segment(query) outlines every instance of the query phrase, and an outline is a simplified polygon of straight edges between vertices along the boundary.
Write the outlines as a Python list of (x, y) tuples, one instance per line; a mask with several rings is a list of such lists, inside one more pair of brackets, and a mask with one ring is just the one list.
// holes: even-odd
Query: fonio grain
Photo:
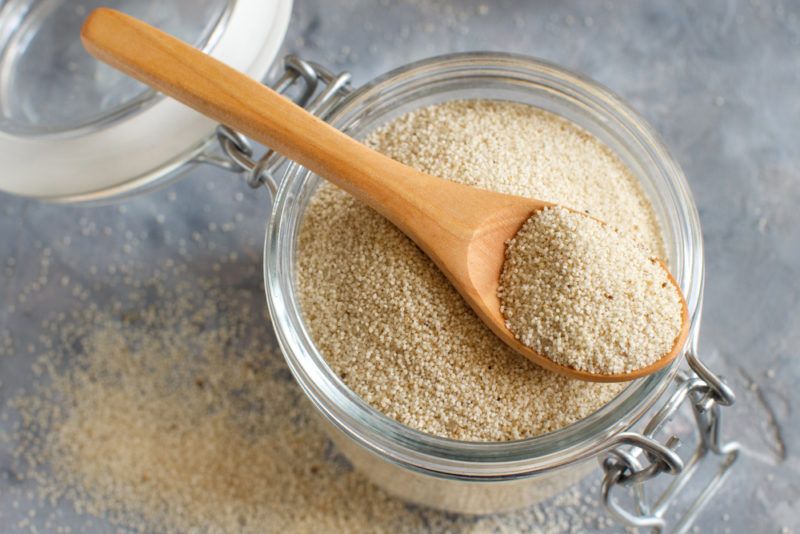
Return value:
[[(430, 433), (461, 440), (494, 441), (521, 439), (553, 431), (586, 417), (612, 399), (624, 387), (575, 381), (550, 373), (512, 352), (483, 325), (430, 260), (413, 243), (381, 216), (331, 185), (322, 185), (310, 204), (299, 237), (297, 279), (301, 306), (313, 337), (324, 357), (346, 384), (372, 406), (405, 425)], [(481, 188), (552, 201), (589, 212), (643, 243), (651, 254), (662, 255), (663, 245), (653, 211), (637, 180), (615, 154), (596, 138), (566, 120), (530, 106), (500, 101), (474, 100), (443, 103), (407, 113), (374, 132), (365, 142), (382, 153), (427, 173)]]
[(650, 365), (671, 351), (682, 324), (682, 304), (678, 292), (657, 260), (635, 242), (596, 220), (560, 207), (543, 209), (534, 214), (508, 243), (498, 292), (507, 326), (522, 343), (559, 364), (597, 374), (627, 373)]

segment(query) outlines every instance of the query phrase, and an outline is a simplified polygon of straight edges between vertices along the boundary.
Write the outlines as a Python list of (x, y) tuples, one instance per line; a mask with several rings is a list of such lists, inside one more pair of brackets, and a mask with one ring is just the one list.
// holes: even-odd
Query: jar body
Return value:
[[(680, 361), (659, 373), (632, 383), (614, 400), (594, 414), (570, 426), (546, 435), (510, 443), (471, 443), (438, 438), (407, 428), (375, 411), (348, 389), (326, 364), (304, 324), (295, 289), (295, 261), (298, 234), (306, 207), (321, 180), (294, 164), (288, 169), (278, 192), (266, 238), (265, 255), (265, 279), (270, 310), (278, 338), (292, 372), (323, 417), (336, 444), (358, 469), (391, 493), (421, 504), (458, 512), (481, 513), (503, 511), (540, 501), (575, 483), (592, 468), (597, 457), (614, 444), (615, 436), (631, 428), (671, 383)], [(464, 54), (431, 59), (394, 71), (355, 91), (335, 108), (328, 120), (356, 139), (409, 110), (449, 100), (481, 98), (516, 102), (536, 106), (571, 120), (610, 146), (640, 180), (661, 224), (670, 266), (687, 297), (694, 334), (698, 328), (702, 277), (702, 248), (696, 210), (682, 174), (651, 129), (617, 97), (590, 81), (549, 64), (523, 57), (497, 54)]]
[(411, 503), (456, 513), (477, 515), (508, 512), (543, 501), (571, 487), (598, 467), (595, 459), (577, 461), (559, 468), (529, 476), (515, 477), (490, 482), (474, 479), (444, 476), (423, 471), (417, 471), (386, 460), (380, 456), (356, 443), (335, 426), (325, 419), (320, 418), (322, 425), (337, 448), (355, 468), (373, 483), (388, 493)]

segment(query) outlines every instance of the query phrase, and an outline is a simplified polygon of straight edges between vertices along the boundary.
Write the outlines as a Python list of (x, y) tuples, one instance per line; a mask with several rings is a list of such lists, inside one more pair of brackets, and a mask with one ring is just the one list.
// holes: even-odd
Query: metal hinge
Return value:
[[(678, 386), (665, 405), (660, 408), (642, 433), (625, 433), (621, 434), (602, 462), (605, 474), (601, 488), (604, 505), (616, 519), (631, 527), (648, 528), (657, 533), (664, 532), (668, 527), (665, 515), (681, 491), (696, 474), (702, 460), (716, 458), (718, 462), (714, 473), (682, 515), (669, 524), (669, 531), (676, 533), (686, 532), (702, 509), (716, 492), (738, 457), (740, 446), (737, 442), (724, 443), (721, 437), (722, 407), (731, 406), (735, 400), (732, 390), (697, 358), (692, 350), (685, 356), (692, 372), (680, 374), (677, 379)], [(685, 461), (676, 453), (680, 439), (672, 434), (664, 445), (656, 439), (657, 435), (687, 401), (691, 407), (697, 444), (689, 459)], [(673, 477), (657, 497), (648, 499), (646, 482), (662, 474)], [(632, 488), (633, 510), (626, 509), (614, 495), (613, 489), (618, 486)]]
[[(304, 60), (295, 55), (289, 55), (284, 58), (284, 74), (270, 87), (278, 93), (286, 95), (293, 91), (298, 92), (292, 100), (309, 112), (323, 119), (335, 106), (338, 102), (353, 90), (349, 82), (350, 74), (346, 72), (335, 74), (317, 63)], [(218, 125), (216, 135), (222, 153), (218, 155), (204, 154), (196, 161), (214, 165), (236, 173), (243, 174), (247, 183), (254, 188), (266, 186), (274, 197), (277, 190), (275, 172), (285, 160), (281, 155), (269, 148), (261, 157), (255, 158), (253, 146), (244, 135), (224, 125)]]

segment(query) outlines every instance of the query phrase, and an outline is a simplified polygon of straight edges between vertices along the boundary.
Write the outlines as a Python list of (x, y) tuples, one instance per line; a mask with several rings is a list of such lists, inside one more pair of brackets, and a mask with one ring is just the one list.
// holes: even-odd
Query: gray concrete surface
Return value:
[[(353, 73), (356, 85), (403, 63), (441, 53), (470, 50), (511, 51), (540, 57), (589, 75), (624, 97), (654, 125), (683, 167), (694, 192), (702, 220), (708, 264), (701, 347), (704, 360), (728, 379), (740, 397), (729, 415), (726, 434), (743, 442), (745, 457), (697, 524), (701, 532), (800, 532), (800, 416), (798, 412), (800, 369), (800, 150), (800, 2), (756, 0), (636, 1), (434, 1), (298, 0), (284, 49)], [(31, 381), (30, 361), (38, 346), (40, 318), (67, 305), (76, 283), (101, 289), (91, 293), (98, 307), (110, 302), (116, 290), (105, 268), (121, 261), (141, 267), (164, 259), (181, 239), (191, 241), (193, 231), (210, 235), (209, 223), (221, 224), (241, 214), (232, 231), (208, 237), (219, 246), (196, 256), (198, 272), (208, 272), (215, 256), (235, 252), (251, 266), (222, 273), (226, 281), (260, 291), (259, 259), (264, 220), (269, 208), (264, 191), (254, 192), (239, 180), (210, 168), (200, 168), (176, 184), (108, 207), (80, 208), (51, 205), (0, 195), (0, 346), (8, 337), (10, 350), (0, 357), (0, 405)], [(3, 488), (13, 482), (0, 476), (0, 507), (8, 518), (17, 517)], [(10, 449), (0, 444), (0, 472), (10, 469)], [(167, 216), (168, 236), (155, 221), (158, 214)], [(587, 493), (596, 491), (596, 477), (585, 483)], [(42, 257), (49, 257), (48, 272), (42, 273)], [(59, 281), (66, 276), (72, 281), (64, 287)], [(12, 529), (10, 519), (0, 531)]]

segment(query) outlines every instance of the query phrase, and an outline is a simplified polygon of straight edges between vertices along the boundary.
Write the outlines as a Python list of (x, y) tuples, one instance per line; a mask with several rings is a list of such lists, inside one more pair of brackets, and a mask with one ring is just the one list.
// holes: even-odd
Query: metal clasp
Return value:
[[(284, 74), (271, 86), (276, 92), (286, 95), (301, 84), (298, 94), (291, 100), (311, 113), (323, 119), (339, 101), (353, 90), (349, 83), (350, 74), (346, 72), (335, 74), (317, 63), (304, 60), (295, 55), (289, 55), (284, 58)], [(273, 197), (277, 191), (277, 183), (274, 172), (284, 163), (285, 158), (270, 149), (257, 159), (252, 144), (244, 135), (224, 125), (218, 125), (216, 135), (222, 155), (204, 153), (195, 161), (212, 164), (235, 173), (243, 174), (247, 183), (254, 189), (263, 185), (268, 188)]]
[[(670, 526), (673, 533), (685, 532), (718, 489), (738, 457), (740, 446), (737, 442), (722, 443), (721, 438), (721, 407), (730, 406), (736, 401), (732, 390), (698, 359), (693, 350), (685, 355), (692, 373), (680, 373), (677, 379), (678, 386), (665, 405), (659, 409), (641, 434), (629, 432), (620, 435), (601, 464), (605, 473), (601, 489), (604, 504), (611, 514), (630, 527), (650, 528), (657, 533), (663, 532), (667, 526), (665, 515), (677, 496), (697, 472), (701, 461), (710, 455), (720, 460), (713, 476), (681, 517)], [(697, 435), (697, 446), (685, 463), (676, 451), (681, 442), (677, 436), (671, 435), (664, 446), (655, 437), (673, 417), (686, 401), (691, 406)], [(644, 483), (665, 472), (674, 477), (663, 491), (654, 500), (648, 500)], [(626, 510), (612, 492), (617, 485), (633, 489), (634, 511)]]

